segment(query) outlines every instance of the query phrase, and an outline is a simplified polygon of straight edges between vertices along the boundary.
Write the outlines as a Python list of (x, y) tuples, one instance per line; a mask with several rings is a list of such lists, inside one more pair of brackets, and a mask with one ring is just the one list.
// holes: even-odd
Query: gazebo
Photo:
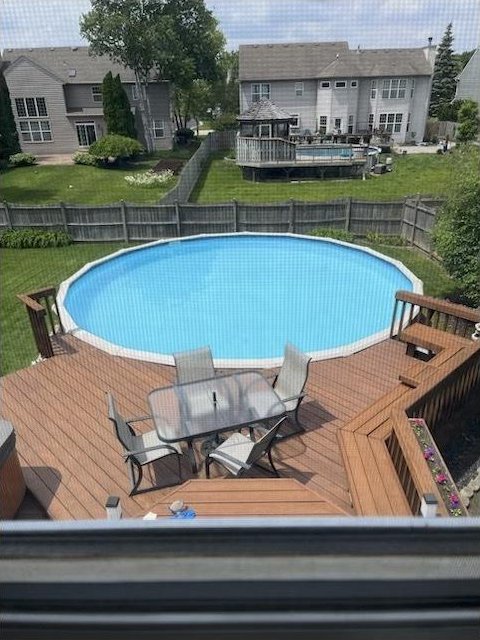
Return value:
[(289, 125), (295, 122), (295, 118), (291, 116), (288, 112), (277, 106), (269, 100), (265, 98), (253, 103), (246, 111), (236, 117), (240, 124), (239, 136), (244, 137), (289, 138)]

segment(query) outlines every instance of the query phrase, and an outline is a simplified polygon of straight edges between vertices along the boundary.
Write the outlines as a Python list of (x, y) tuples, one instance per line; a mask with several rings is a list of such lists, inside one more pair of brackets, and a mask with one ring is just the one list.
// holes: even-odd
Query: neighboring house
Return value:
[(395, 142), (420, 142), (423, 138), (426, 122), (436, 48), (430, 44), (425, 48), (407, 49), (390, 49), (350, 50), (346, 41), (345, 42), (250, 45), (239, 46), (240, 112), (244, 111), (254, 102), (262, 98), (268, 98), (295, 118), (291, 131), (301, 133), (305, 131), (324, 133), (365, 133), (369, 131), (382, 130), (390, 133)]
[(480, 109), (480, 47), (476, 49), (476, 50), (464, 68), (457, 78), (457, 83), (455, 99), (471, 99), (477, 102)]
[[(113, 63), (106, 56), (90, 57), (87, 47), (7, 49), (3, 51), (3, 69), (9, 90), (22, 150), (37, 155), (48, 155), (58, 153), (72, 153), (79, 149), (86, 149), (93, 142), (107, 133), (106, 126), (103, 116), (102, 93), (102, 81), (108, 71), (119, 74), (134, 112), (139, 140), (145, 142), (134, 75), (132, 70)], [(156, 149), (170, 149), (172, 145), (170, 94), (168, 82), (152, 82), (147, 85), (153, 123), (153, 136)]]

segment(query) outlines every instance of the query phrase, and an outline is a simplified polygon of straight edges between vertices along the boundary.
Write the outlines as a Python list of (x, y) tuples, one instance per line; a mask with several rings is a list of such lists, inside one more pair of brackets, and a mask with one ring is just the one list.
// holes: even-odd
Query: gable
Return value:
[(7, 62), (4, 68), (4, 73), (5, 77), (7, 77), (15, 74), (15, 72), (21, 72), (22, 68), (28, 67), (35, 69), (36, 73), (42, 74), (52, 79), (61, 84), (64, 82), (57, 76), (49, 70), (40, 65), (36, 62), (27, 57), (22, 55), (10, 63)]

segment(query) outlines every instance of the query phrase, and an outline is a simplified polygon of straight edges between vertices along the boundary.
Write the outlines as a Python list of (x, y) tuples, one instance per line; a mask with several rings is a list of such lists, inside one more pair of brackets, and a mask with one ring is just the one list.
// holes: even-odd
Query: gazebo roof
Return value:
[(249, 108), (236, 118), (241, 122), (287, 122), (293, 119), (292, 117), (288, 112), (277, 106), (272, 102), (265, 98), (253, 103)]

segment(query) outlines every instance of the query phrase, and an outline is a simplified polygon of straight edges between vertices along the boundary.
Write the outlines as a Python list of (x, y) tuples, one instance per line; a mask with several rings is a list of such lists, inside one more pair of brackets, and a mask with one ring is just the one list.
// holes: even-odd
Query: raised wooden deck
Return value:
[[(125, 515), (134, 516), (150, 511), (178, 481), (174, 462), (162, 462), (151, 466), (158, 475), (156, 482), (171, 486), (129, 498), (129, 483), (121, 449), (106, 414), (105, 391), (112, 391), (122, 412), (129, 416), (148, 413), (146, 398), (150, 389), (170, 384), (174, 377), (174, 368), (111, 356), (70, 336), (57, 337), (63, 353), (36, 365), (8, 375), (1, 380), (3, 416), (14, 424), (17, 434), (17, 447), (28, 487), (53, 519), (85, 519), (105, 517), (104, 503), (108, 495), (119, 495)], [(306, 390), (308, 395), (302, 406), (301, 417), (307, 432), (277, 445), (275, 454), (282, 477), (295, 479), (317, 493), (333, 507), (331, 515), (341, 512), (354, 516), (347, 475), (337, 438), (337, 431), (370, 405), (399, 384), (398, 376), (407, 370), (413, 360), (405, 355), (405, 345), (393, 340), (388, 340), (351, 356), (312, 364)], [(183, 480), (193, 478), (186, 460), (183, 464)], [(205, 477), (202, 466), (198, 478)]]

